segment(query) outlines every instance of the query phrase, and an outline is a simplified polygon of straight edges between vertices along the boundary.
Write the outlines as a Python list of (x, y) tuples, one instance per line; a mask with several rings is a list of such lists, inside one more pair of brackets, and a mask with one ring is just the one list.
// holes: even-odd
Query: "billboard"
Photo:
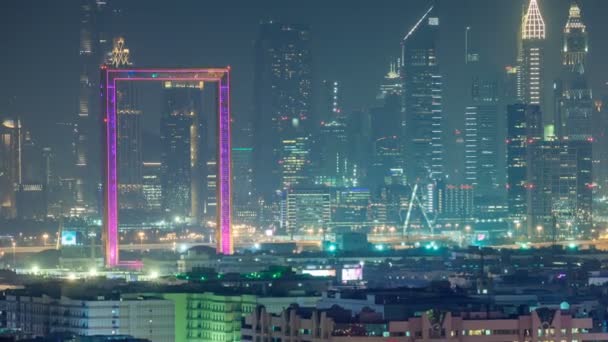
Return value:
[(68, 231), (64, 230), (61, 234), (61, 245), (64, 246), (72, 246), (77, 244), (77, 233), (74, 231)]
[(341, 275), (342, 277), (341, 279), (343, 283), (345, 283), (353, 281), (361, 281), (363, 278), (363, 269), (362, 265), (356, 264), (358, 265), (345, 265), (342, 269)]

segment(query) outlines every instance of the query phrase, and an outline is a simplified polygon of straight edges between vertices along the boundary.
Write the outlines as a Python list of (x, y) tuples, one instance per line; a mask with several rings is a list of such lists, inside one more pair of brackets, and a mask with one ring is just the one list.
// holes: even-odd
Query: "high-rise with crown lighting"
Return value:
[(524, 103), (534, 105), (540, 105), (544, 113), (545, 111), (544, 104), (544, 60), (546, 33), (545, 23), (538, 5), (537, 0), (530, 0), (527, 10), (523, 17), (521, 30), (522, 44), (522, 59), (521, 64), (523, 97)]
[(562, 66), (561, 77), (556, 81), (555, 90), (556, 129), (558, 137), (570, 140), (593, 140), (592, 117), (594, 110), (593, 95), (587, 80), (587, 60), (589, 49), (589, 41), (587, 28), (582, 19), (581, 9), (577, 3), (573, 2), (570, 7), (568, 19), (563, 31)]

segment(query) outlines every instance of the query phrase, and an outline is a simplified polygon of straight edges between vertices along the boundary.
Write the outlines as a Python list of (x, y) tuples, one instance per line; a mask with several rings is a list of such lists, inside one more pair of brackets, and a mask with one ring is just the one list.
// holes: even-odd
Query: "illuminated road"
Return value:
[[(177, 241), (175, 242), (147, 243), (142, 244), (138, 243), (120, 245), (120, 250), (129, 251), (164, 250), (175, 250), (182, 252), (194, 246), (207, 246), (215, 248), (215, 243), (188, 241)], [(51, 250), (55, 249), (55, 245), (49, 245), (45, 246), (30, 246), (0, 247), (0, 254), (7, 254), (38, 253), (47, 250)], [(556, 244), (564, 246), (575, 245), (582, 249), (586, 249), (593, 244), (597, 250), (604, 251), (608, 251), (608, 239), (602, 239), (600, 240), (586, 240), (557, 242)], [(370, 243), (381, 243), (395, 246), (399, 246), (403, 240), (401, 236), (384, 237), (376, 236), (370, 236)], [(298, 247), (320, 247), (321, 241), (317, 239), (311, 239), (309, 238), (300, 240), (296, 237)], [(432, 240), (440, 242), (442, 238), (426, 236), (409, 237), (409, 243), (417, 241), (427, 241)], [(487, 246), (489, 247), (507, 249), (518, 249), (522, 247), (521, 244), (510, 244), (504, 245)], [(539, 248), (552, 246), (553, 242), (542, 242), (540, 243), (530, 243), (526, 245), (532, 248)], [(286, 238), (285, 240), (276, 238), (272, 241), (260, 241), (260, 243), (278, 243), (291, 242)], [(253, 242), (240, 242), (236, 241), (236, 247), (248, 247), (252, 246)], [(90, 246), (80, 246), (83, 248), (90, 248)]]
[[(163, 250), (177, 250), (182, 252), (192, 247), (199, 246), (207, 246), (215, 248), (217, 244), (213, 243), (187, 241), (174, 242), (148, 243), (142, 243), (124, 244), (120, 245), (120, 250), (130, 251)], [(9, 255), (13, 253), (17, 254), (26, 253), (38, 253), (47, 250), (55, 250), (55, 245), (48, 245), (46, 246), (16, 246), (15, 248), (11, 247), (0, 247), (0, 254), (4, 255), (5, 254)], [(320, 246), (320, 241), (307, 240), (305, 241), (301, 241), (297, 243), (300, 246)], [(244, 243), (235, 242), (236, 247), (248, 247), (253, 245), (250, 242)], [(89, 245), (79, 246), (84, 249), (92, 247)], [(278, 243), (284, 241), (275, 241)]]

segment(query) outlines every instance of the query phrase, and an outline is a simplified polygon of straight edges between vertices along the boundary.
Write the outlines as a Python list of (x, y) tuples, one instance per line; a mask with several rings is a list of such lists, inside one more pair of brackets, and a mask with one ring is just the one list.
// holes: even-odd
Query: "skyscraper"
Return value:
[(331, 207), (330, 194), (327, 189), (288, 189), (286, 196), (286, 220), (285, 225), (287, 233), (292, 236), (298, 234), (319, 234), (323, 234), (331, 222)]
[(588, 233), (591, 226), (592, 186), (592, 165), (591, 142), (585, 141), (543, 141), (532, 146), (531, 169), (529, 182), (528, 219), (529, 232), (540, 235), (538, 237), (545, 240), (554, 239), (576, 238), (581, 233)]
[(21, 166), (19, 161), (20, 149), (20, 134), (21, 124), (19, 120), (5, 119), (0, 124), (0, 217), (7, 218), (13, 218), (17, 215), (16, 198), (16, 190), (21, 181)]
[[(256, 192), (268, 198), (277, 190), (287, 186), (303, 185), (309, 181), (307, 173), (309, 164), (309, 157), (312, 141), (311, 137), (313, 126), (316, 121), (311, 117), (311, 101), (312, 69), (309, 31), (307, 27), (283, 24), (272, 21), (260, 23), (259, 33), (255, 45), (254, 106), (255, 113), (254, 142), (255, 148), (254, 169)], [(289, 166), (292, 162), (298, 165)]]
[[(118, 132), (117, 139), (118, 150), (117, 155), (119, 183), (120, 205), (124, 209), (141, 208), (145, 207), (145, 200), (143, 194), (143, 163), (142, 156), (143, 150), (141, 117), (143, 112), (139, 109), (137, 89), (133, 82), (121, 82), (117, 91), (117, 113), (118, 121), (117, 128)], [(130, 52), (126, 45), (123, 37), (114, 38), (113, 48), (108, 63), (114, 68), (124, 68), (132, 65), (130, 58)]]
[(546, 112), (544, 94), (545, 90), (544, 77), (544, 56), (546, 32), (545, 29), (545, 24), (538, 5), (537, 0), (530, 0), (528, 8), (523, 18), (521, 31), (522, 43), (522, 59), (521, 63), (523, 97), (524, 103), (541, 106), (541, 111)]
[[(203, 87), (203, 83), (164, 82), (164, 108), (161, 120), (161, 172), (162, 208), (166, 214), (179, 217), (190, 217), (192, 213), (192, 192), (201, 190), (199, 186), (192, 187), (193, 162), (193, 154), (198, 153), (199, 138), (196, 129), (200, 112), (202, 97), (201, 91)], [(200, 193), (194, 196), (200, 199)]]
[(321, 109), (320, 107), (321, 115), (320, 122), (328, 122), (334, 120), (341, 115), (340, 100), (340, 90), (339, 81), (323, 80), (321, 90)]
[(570, 7), (568, 19), (563, 32), (562, 69), (561, 77), (556, 83), (555, 91), (556, 103), (556, 128), (558, 137), (574, 140), (591, 140), (593, 136), (592, 119), (594, 107), (592, 91), (588, 85), (586, 74), (586, 62), (589, 49), (588, 34), (586, 26), (582, 20), (581, 11), (577, 3), (573, 2)]
[(532, 185), (529, 182), (532, 170), (530, 166), (532, 157), (531, 148), (543, 139), (543, 135), (542, 114), (538, 105), (531, 105), (518, 104), (508, 106), (507, 113), (507, 187), (509, 214), (515, 219), (520, 220), (524, 220), (527, 214), (528, 202), (528, 198), (527, 193)]
[(405, 157), (407, 179), (408, 183), (423, 182), (428, 182), (433, 179), (443, 178), (444, 168), (443, 146), (442, 77), (439, 71), (439, 66), (436, 47), (439, 33), (439, 19), (435, 13), (435, 7), (431, 6), (402, 40), (402, 69), (400, 73), (404, 80), (403, 92), (404, 96), (405, 118)]
[(496, 81), (489, 81), (478, 76), (473, 78), (471, 90), (471, 105), (466, 108), (465, 113), (465, 179), (467, 184), (473, 185), (477, 196), (495, 196), (499, 185), (498, 176), (498, 120), (498, 89)]
[(98, 147), (96, 134), (95, 118), (98, 117), (99, 109), (98, 91), (99, 85), (99, 65), (103, 63), (105, 54), (109, 50), (107, 38), (103, 25), (107, 15), (108, 10), (106, 1), (100, 0), (82, 0), (80, 6), (80, 46), (79, 51), (80, 69), (78, 113), (74, 126), (74, 157), (76, 188), (76, 196), (77, 204), (81, 206), (92, 206), (94, 202), (96, 189), (99, 177), (99, 170), (96, 158), (92, 158), (92, 151)]

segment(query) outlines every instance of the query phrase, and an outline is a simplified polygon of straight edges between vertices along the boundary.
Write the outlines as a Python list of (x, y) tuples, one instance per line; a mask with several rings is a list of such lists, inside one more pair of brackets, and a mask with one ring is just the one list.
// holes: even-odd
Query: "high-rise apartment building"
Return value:
[[(312, 70), (309, 28), (301, 26), (284, 24), (272, 21), (268, 21), (260, 24), (258, 37), (255, 44), (254, 107), (255, 113), (254, 142), (255, 148), (254, 169), (256, 192), (268, 198), (278, 189), (307, 183), (309, 179), (308, 170), (312, 142), (311, 135), (316, 120), (312, 119), (311, 104)], [(298, 165), (285, 166), (294, 163)]]

